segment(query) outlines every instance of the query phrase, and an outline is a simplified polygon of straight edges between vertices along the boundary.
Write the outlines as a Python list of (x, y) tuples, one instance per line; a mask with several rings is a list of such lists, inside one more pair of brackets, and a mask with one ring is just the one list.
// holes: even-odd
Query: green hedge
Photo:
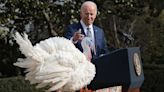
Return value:
[[(141, 92), (164, 92), (164, 65), (144, 65), (144, 72), (145, 80), (141, 88)], [(43, 89), (37, 89), (33, 86), (35, 85), (31, 85), (30, 86), (29, 81), (25, 81), (24, 78), (24, 77), (19, 76), (17, 77), (4, 78), (0, 79), (0, 92), (44, 92)]]
[(24, 80), (24, 77), (19, 76), (17, 77), (4, 78), (0, 79), (0, 92), (44, 92), (43, 89), (37, 89), (33, 86), (35, 85), (30, 85), (29, 81)]
[(141, 89), (142, 91), (143, 92), (164, 92), (164, 65), (154, 65), (150, 64), (152, 65), (148, 64), (150, 65), (144, 65), (144, 72), (145, 80)]

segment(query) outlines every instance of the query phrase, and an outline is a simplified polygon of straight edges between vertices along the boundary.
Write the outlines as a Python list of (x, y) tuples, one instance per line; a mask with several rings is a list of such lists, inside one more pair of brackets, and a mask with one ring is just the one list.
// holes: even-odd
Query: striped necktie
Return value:
[(91, 37), (92, 40), (92, 38), (91, 29), (89, 28), (87, 28), (87, 37)]
[(86, 35), (88, 38), (89, 36), (92, 42), (92, 44), (94, 44), (91, 50), (92, 52), (92, 54), (96, 55), (96, 53), (94, 41), (94, 39), (93, 41), (94, 37), (92, 37), (91, 28), (87, 28), (87, 35)]

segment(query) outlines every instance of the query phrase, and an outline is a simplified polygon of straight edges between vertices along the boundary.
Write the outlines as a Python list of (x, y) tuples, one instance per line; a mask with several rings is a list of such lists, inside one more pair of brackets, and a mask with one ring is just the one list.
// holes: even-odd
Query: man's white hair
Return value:
[(80, 11), (82, 11), (82, 9), (86, 6), (91, 5), (95, 7), (96, 13), (97, 15), (97, 7), (96, 3), (95, 3), (91, 1), (85, 1), (81, 6)]

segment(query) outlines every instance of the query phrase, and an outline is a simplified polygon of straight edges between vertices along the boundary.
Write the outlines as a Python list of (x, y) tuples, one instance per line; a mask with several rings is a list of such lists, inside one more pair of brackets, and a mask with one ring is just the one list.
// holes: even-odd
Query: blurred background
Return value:
[[(59, 36), (63, 36), (65, 27), (72, 23), (79, 22), (79, 10), (81, 5), (85, 0), (0, 0), (0, 92), (41, 92), (45, 89), (35, 89), (34, 85), (30, 85), (29, 82), (24, 80), (24, 69), (13, 66), (13, 63), (17, 61), (18, 58), (24, 57), (19, 50), (19, 47), (16, 43), (12, 36), (17, 31), (21, 33), (25, 32), (28, 34), (29, 38), (34, 45), (42, 40), (46, 39), (50, 37)], [(142, 88), (141, 87), (142, 92), (164, 92), (164, 78), (163, 80), (164, 74), (164, 0), (92, 0), (97, 4), (98, 8), (98, 14), (96, 19), (94, 23), (104, 29), (108, 45), (110, 51), (121, 48), (136, 47), (140, 47), (141, 54), (144, 72), (145, 78)]]

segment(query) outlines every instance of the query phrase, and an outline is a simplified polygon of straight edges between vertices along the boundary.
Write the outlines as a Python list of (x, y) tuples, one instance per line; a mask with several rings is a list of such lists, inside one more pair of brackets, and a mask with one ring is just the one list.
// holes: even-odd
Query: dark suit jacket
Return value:
[[(94, 25), (93, 26), (94, 33), (95, 43), (96, 51), (96, 55), (93, 55), (93, 59), (94, 59), (101, 55), (102, 54), (106, 54), (108, 51), (105, 38), (104, 33), (102, 29)], [(73, 24), (69, 25), (66, 29), (66, 33), (64, 37), (69, 39), (74, 36), (73, 35), (73, 34), (80, 29), (81, 29), (82, 34), (86, 35), (82, 26), (80, 22), (76, 24)], [(81, 41), (79, 41), (74, 45), (81, 51), (83, 51), (81, 44)]]

